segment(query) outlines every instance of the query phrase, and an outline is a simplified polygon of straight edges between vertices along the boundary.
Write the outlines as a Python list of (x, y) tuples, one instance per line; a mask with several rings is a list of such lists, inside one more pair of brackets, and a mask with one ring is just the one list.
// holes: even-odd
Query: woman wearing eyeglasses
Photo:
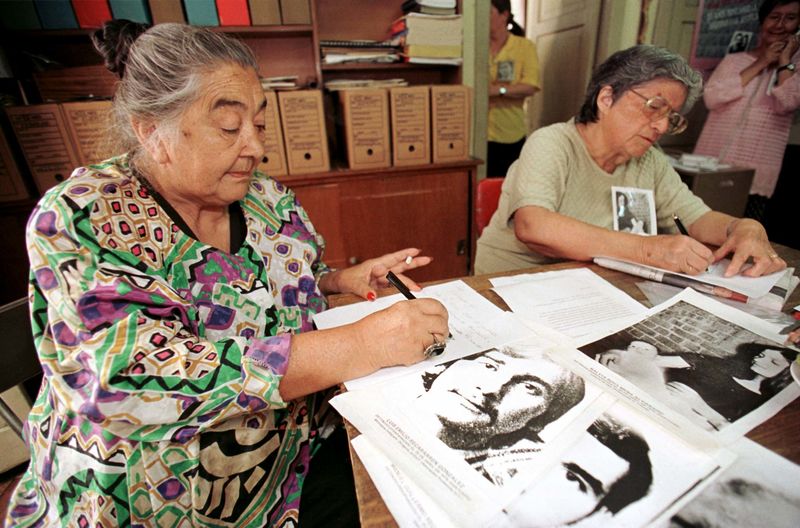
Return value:
[(757, 47), (749, 52), (728, 54), (719, 64), (709, 79), (703, 95), (709, 114), (695, 148), (695, 153), (718, 157), (724, 163), (755, 168), (755, 175), (751, 188), (745, 216), (760, 220), (764, 220), (768, 200), (775, 190), (795, 110), (800, 106), (800, 77), (795, 71), (800, 65), (800, 37), (797, 33), (800, 22), (800, 0), (765, 0), (759, 10), (760, 31)]
[[(770, 245), (763, 225), (751, 219), (739, 219), (711, 210), (685, 186), (654, 144), (663, 134), (676, 134), (685, 130), (687, 122), (679, 111), (690, 108), (700, 92), (702, 79), (679, 55), (659, 47), (640, 45), (615, 53), (595, 70), (582, 107), (575, 119), (540, 129), (529, 137), (518, 160), (511, 166), (503, 186), (498, 208), (477, 244), (476, 273), (498, 272), (534, 266), (558, 259), (589, 260), (598, 255), (622, 259), (695, 275), (715, 261), (733, 254), (727, 275), (737, 274), (749, 257), (755, 264), (742, 273), (753, 277), (785, 268), (785, 264)], [(613, 230), (612, 187), (625, 187), (653, 191), (659, 235), (643, 236)], [(691, 236), (678, 235), (672, 215), (679, 215)], [(713, 252), (706, 244), (720, 247)]]

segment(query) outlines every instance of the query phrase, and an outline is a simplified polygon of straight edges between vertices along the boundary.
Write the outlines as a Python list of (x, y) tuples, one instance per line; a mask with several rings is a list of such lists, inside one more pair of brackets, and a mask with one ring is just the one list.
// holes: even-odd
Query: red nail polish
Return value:
[(376, 299), (376, 295), (375, 292), (370, 291), (367, 295), (367, 299), (370, 301), (374, 301)]

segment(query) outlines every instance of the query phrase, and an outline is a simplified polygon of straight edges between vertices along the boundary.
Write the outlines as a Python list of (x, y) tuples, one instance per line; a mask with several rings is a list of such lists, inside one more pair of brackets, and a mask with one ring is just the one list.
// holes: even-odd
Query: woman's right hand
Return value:
[(696, 275), (706, 270), (714, 262), (714, 254), (707, 246), (688, 236), (680, 235), (656, 235), (658, 236), (642, 237), (641, 263), (668, 270), (691, 275)]
[(410, 365), (425, 359), (424, 352), (427, 347), (434, 343), (434, 339), (440, 342), (446, 340), (449, 333), (447, 311), (443, 304), (436, 300), (428, 298), (401, 301), (385, 309), (374, 313), (353, 324), (357, 334), (358, 349), (362, 351), (372, 370), (398, 365)]
[(786, 45), (785, 41), (778, 41), (770, 44), (766, 47), (762, 49), (759, 59), (765, 67), (777, 64)]

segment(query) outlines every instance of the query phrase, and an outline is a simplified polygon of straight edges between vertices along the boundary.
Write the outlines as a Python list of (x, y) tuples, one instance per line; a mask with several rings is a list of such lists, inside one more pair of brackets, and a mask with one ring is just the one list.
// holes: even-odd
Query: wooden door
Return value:
[(700, 0), (651, 0), (645, 13), (645, 32), (643, 36), (643, 42), (658, 45), (679, 53), (689, 61), (696, 18)]
[(529, 102), (527, 110), (530, 130), (558, 122), (563, 122), (576, 115), (582, 102), (595, 60), (595, 51), (600, 18), (600, 0), (529, 0), (526, 25), (528, 37), (535, 42), (540, 63), (542, 88)]

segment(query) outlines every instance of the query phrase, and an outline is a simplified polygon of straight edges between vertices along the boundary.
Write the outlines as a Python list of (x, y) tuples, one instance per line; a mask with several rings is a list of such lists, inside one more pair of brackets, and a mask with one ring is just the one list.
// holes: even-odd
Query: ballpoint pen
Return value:
[[(408, 288), (392, 271), (389, 271), (386, 276), (387, 281), (395, 287), (406, 299), (411, 300), (417, 299)], [(435, 357), (441, 354), (444, 350), (446, 346), (446, 342), (439, 342), (434, 335), (434, 343), (425, 349), (425, 353), (426, 357)], [(447, 338), (452, 338), (452, 334), (450, 333)]]
[(686, 228), (685, 227), (677, 214), (673, 214), (673, 219), (680, 233), (681, 234), (685, 236), (690, 236)]
[(403, 282), (391, 271), (389, 271), (386, 276), (386, 278), (390, 284), (392, 284), (406, 299), (411, 300), (417, 299), (413, 294)]
[[(687, 229), (685, 227), (677, 214), (673, 214), (673, 219), (681, 235), (688, 236), (690, 236)], [(709, 267), (708, 269), (707, 267), (705, 271), (709, 271)]]

